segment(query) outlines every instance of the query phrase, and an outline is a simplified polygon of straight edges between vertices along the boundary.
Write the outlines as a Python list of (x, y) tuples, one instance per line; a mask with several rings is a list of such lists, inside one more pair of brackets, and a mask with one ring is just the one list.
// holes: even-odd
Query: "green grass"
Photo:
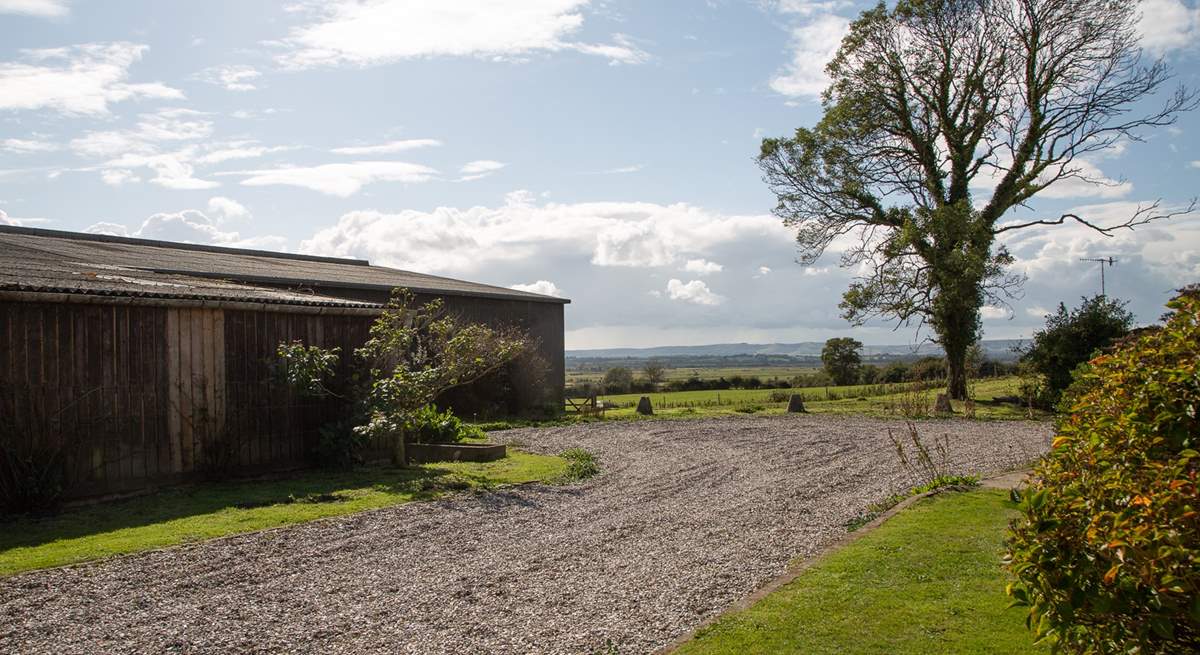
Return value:
[(779, 653), (829, 654), (854, 653), (924, 654), (937, 653), (971, 654), (1040, 653), (1049, 650), (1032, 645), (1033, 635), (1024, 627), (1024, 612), (1019, 608), (1008, 609), (1004, 588), (1007, 580), (1000, 563), (1007, 521), (1017, 514), (1006, 492), (991, 489), (941, 495), (920, 501), (874, 531), (823, 559), (790, 583), (744, 611), (720, 619), (679, 650), (680, 655)]
[[(859, 396), (871, 392), (873, 385), (853, 385), (842, 387), (823, 387), (777, 390), (754, 390), (692, 391), (640, 394), (636, 393), (604, 396), (598, 398), (618, 406), (605, 412), (605, 419), (628, 419), (637, 417), (635, 410), (638, 399), (644, 394), (650, 397), (656, 416), (660, 418), (679, 418), (753, 414), (760, 415), (782, 414), (786, 412), (786, 401), (772, 402), (772, 393), (798, 393), (804, 395), (806, 408), (814, 413), (860, 414), (876, 416), (898, 416), (893, 407), (904, 393), (873, 396)], [(979, 381), (974, 386), (977, 419), (1025, 419), (1029, 416), (1025, 408), (991, 402), (994, 397), (1016, 395), (1020, 382), (1019, 378), (1009, 377)], [(940, 389), (935, 388), (925, 392), (930, 405)], [(958, 416), (963, 414), (963, 404), (955, 400), (952, 404)]]
[(451, 490), (476, 489), (530, 482), (555, 482), (566, 479), (568, 460), (510, 450), (508, 458), (488, 463), (452, 462), (428, 464), (408, 469), (370, 468), (341, 472), (312, 471), (282, 480), (223, 482), (168, 489), (152, 495), (76, 509), (46, 518), (21, 518), (0, 522), (0, 576), (257, 530), (266, 529), (431, 498)]

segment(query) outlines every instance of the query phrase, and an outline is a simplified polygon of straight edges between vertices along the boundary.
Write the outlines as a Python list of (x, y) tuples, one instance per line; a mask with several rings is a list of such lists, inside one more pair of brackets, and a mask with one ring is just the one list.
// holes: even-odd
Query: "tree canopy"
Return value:
[(876, 316), (929, 326), (947, 353), (949, 392), (958, 399), (966, 396), (966, 352), (980, 336), (979, 310), (985, 303), (1002, 305), (1017, 294), (1024, 277), (1008, 271), (1013, 256), (995, 240), (1005, 232), (1074, 221), (1105, 234), (1194, 209), (1141, 205), (1120, 225), (1101, 225), (1088, 217), (1069, 213), (1051, 219), (1003, 220), (1012, 208), (1025, 206), (1044, 189), (1068, 179), (1100, 184), (1086, 158), (1123, 142), (1140, 139), (1144, 129), (1168, 125), (1197, 104), (1195, 92), (1180, 86), (1154, 107), (1148, 101), (1167, 86), (1171, 72), (1162, 60), (1146, 61), (1139, 47), (1137, 2), (1106, 0), (899, 0), (890, 11), (882, 2), (856, 19), (827, 70), (832, 81), (824, 95), (822, 120), (813, 128), (799, 128), (792, 137), (764, 139), (758, 159), (765, 180), (779, 200), (774, 212), (796, 231), (801, 263), (813, 264), (837, 239), (844, 267), (864, 266), (865, 274), (851, 284), (841, 303), (844, 317), (856, 325)]
[(852, 338), (845, 337), (828, 339), (822, 349), (821, 358), (825, 370), (837, 386), (853, 384), (858, 381), (861, 358), (862, 343)]

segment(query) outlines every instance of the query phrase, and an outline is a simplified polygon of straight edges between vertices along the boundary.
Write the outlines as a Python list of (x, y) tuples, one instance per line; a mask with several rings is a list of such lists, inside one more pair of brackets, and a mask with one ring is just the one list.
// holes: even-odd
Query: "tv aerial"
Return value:
[(1087, 262), (1092, 262), (1099, 263), (1100, 267), (1101, 287), (1101, 295), (1102, 297), (1106, 296), (1105, 279), (1105, 266), (1112, 266), (1118, 261), (1113, 257), (1111, 256), (1107, 258), (1081, 258), (1080, 261)]

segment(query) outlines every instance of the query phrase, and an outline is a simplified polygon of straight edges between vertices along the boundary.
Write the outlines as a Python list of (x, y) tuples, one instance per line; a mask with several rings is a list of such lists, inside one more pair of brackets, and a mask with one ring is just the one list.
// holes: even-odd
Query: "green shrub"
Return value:
[(583, 448), (572, 448), (562, 452), (559, 456), (568, 461), (568, 466), (563, 476), (566, 481), (575, 481), (589, 478), (599, 473), (599, 467), (593, 454)]
[(406, 427), (408, 437), (410, 441), (418, 443), (456, 443), (468, 438), (481, 438), (485, 435), (481, 429), (464, 423), (450, 411), (441, 412), (433, 405), (427, 405), (415, 413)]
[(322, 425), (318, 430), (319, 434), (315, 456), (318, 465), (332, 469), (348, 469), (363, 463), (363, 454), (371, 439), (361, 431), (353, 429), (357, 421), (354, 417)]
[(1034, 333), (1032, 344), (1022, 356), (1022, 362), (1027, 364), (1044, 379), (1045, 385), (1036, 399), (1047, 408), (1051, 407), (1073, 380), (1072, 372), (1076, 367), (1090, 359), (1097, 351), (1108, 347), (1115, 341), (1128, 333), (1133, 324), (1133, 315), (1125, 309), (1126, 302), (1109, 300), (1106, 296), (1096, 296), (1090, 299), (1084, 298), (1080, 306), (1069, 311), (1061, 302), (1055, 314), (1046, 315), (1046, 328)]
[(1162, 329), (1146, 330), (1079, 370), (1062, 403), (1070, 412), (1061, 420), (1050, 452), (1035, 468), (1034, 481), (1019, 500), (1023, 518), (1012, 525), (1009, 559), (1016, 580), (1008, 589), (1018, 605), (1029, 606), (1028, 625), (1042, 638), (1052, 639), (1059, 650), (1084, 653), (1179, 653), (1200, 651), (1200, 503), (1197, 499), (1200, 427), (1200, 292), (1193, 287), (1168, 304), (1174, 310)]

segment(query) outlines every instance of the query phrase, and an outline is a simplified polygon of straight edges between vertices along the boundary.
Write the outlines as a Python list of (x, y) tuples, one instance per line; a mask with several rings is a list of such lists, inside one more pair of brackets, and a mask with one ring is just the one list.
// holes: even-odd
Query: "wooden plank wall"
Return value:
[(0, 401), (22, 421), (51, 425), (45, 430), (29, 430), (29, 444), (68, 444), (73, 455), (69, 468), (78, 497), (131, 491), (199, 476), (225, 452), (234, 471), (250, 471), (303, 465), (316, 444), (320, 426), (345, 415), (348, 404), (336, 398), (312, 398), (296, 395), (272, 372), (278, 343), (295, 339), (342, 349), (339, 377), (347, 375), (355, 349), (367, 339), (370, 317), (156, 307), (5, 302), (0, 303)]

